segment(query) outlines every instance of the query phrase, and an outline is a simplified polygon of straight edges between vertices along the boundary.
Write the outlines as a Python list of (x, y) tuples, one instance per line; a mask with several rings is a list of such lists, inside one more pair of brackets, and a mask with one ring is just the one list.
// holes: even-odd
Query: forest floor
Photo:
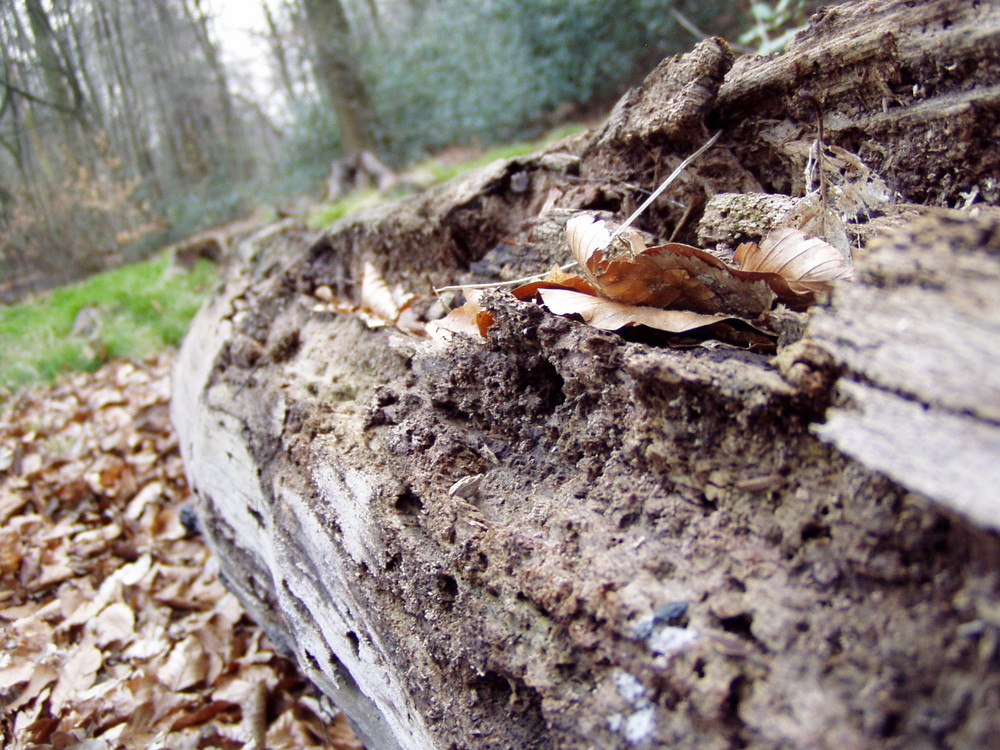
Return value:
[(345, 721), (273, 646), (220, 581), (217, 566), (186, 507), (191, 498), (169, 416), (170, 370), (174, 354), (164, 352), (140, 361), (115, 360), (94, 373), (74, 374), (24, 393), (6, 406), (0, 422), (0, 747), (7, 748), (266, 748), (361, 748)]

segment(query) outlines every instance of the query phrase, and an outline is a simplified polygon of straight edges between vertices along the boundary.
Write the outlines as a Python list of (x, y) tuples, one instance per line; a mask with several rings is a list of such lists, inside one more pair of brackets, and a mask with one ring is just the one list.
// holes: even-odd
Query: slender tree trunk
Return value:
[(68, 23), (68, 38), (63, 50), (67, 60), (72, 60), (72, 66), (77, 71), (78, 85), (78, 100), (81, 108), (87, 112), (85, 116), (91, 127), (104, 125), (104, 112), (97, 94), (97, 86), (93, 78), (85, 51), (86, 43), (84, 39), (79, 18), (73, 3), (67, 3), (66, 12)]
[(208, 18), (201, 0), (192, 0), (192, 7), (185, 6), (185, 10), (211, 74), (212, 80), (217, 93), (217, 102), (221, 109), (228, 161), (234, 177), (241, 178), (250, 177), (253, 164), (247, 157), (247, 147), (239, 118), (236, 112), (225, 69), (219, 56), (217, 47), (211, 37), (208, 27)]
[(267, 39), (281, 85), (284, 90), (289, 105), (294, 105), (298, 99), (290, 69), (286, 46), (279, 27), (269, 4), (264, 1), (263, 8), (267, 25)]
[(148, 115), (140, 97), (132, 70), (131, 55), (122, 20), (122, 10), (119, 0), (113, 0), (113, 9), (109, 11), (102, 0), (98, 0), (95, 7), (104, 26), (107, 38), (108, 50), (105, 56), (108, 68), (109, 106), (117, 109), (117, 121), (133, 155), (133, 165), (137, 172), (151, 181), (155, 198), (162, 199), (166, 193), (164, 178), (151, 153), (147, 141), (148, 130), (147, 119)]
[(64, 136), (74, 153), (78, 153), (83, 142), (82, 133), (85, 127), (82, 92), (76, 73), (61, 53), (59, 42), (48, 15), (42, 6), (41, 0), (24, 0), (34, 41), (37, 63), (45, 83), (48, 99), (55, 105), (63, 124)]

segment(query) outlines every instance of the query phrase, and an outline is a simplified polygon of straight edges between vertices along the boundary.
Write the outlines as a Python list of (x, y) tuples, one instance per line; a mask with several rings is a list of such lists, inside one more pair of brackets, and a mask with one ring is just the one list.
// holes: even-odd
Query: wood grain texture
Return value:
[(827, 348), (846, 371), (839, 392), (843, 400), (816, 432), (861, 461), (919, 493), (970, 516), (990, 528), (1000, 528), (1000, 377), (1000, 354), (1000, 217), (988, 210), (978, 217), (961, 219), (950, 213), (933, 214), (873, 243), (861, 267), (861, 284), (839, 288), (830, 307), (813, 315), (806, 334)]

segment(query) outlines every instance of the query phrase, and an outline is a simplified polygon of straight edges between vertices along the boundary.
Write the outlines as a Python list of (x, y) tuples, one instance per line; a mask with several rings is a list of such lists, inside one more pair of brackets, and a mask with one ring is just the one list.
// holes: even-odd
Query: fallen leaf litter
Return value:
[(162, 354), (138, 363), (115, 361), (93, 374), (78, 374), (20, 395), (0, 416), (0, 662), (0, 746), (13, 750), (82, 747), (94, 750), (125, 748), (328, 748), (354, 750), (361, 748), (342, 715), (331, 712), (322, 698), (273, 647), (219, 580), (216, 562), (200, 538), (185, 504), (191, 499), (168, 413), (170, 354)]

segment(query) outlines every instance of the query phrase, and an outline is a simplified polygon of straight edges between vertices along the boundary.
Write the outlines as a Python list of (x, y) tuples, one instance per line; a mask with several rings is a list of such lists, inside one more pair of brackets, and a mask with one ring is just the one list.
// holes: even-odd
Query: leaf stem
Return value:
[[(448, 286), (433, 289), (436, 294), (450, 291), (491, 289), (527, 283), (544, 278), (550, 271), (534, 274), (534, 275), (513, 280), (492, 283), (476, 284), (468, 284)], [(560, 271), (567, 271), (577, 265), (576, 261), (560, 267)]]
[[(682, 161), (677, 167), (622, 225), (618, 227), (611, 236), (612, 241), (631, 225), (633, 221), (655, 201), (690, 164), (712, 146), (718, 139), (722, 131), (719, 131), (697, 150)], [(482, 284), (473, 284), (447, 286), (433, 289), (436, 294), (452, 291), (490, 289), (528, 283), (546, 277), (547, 272), (537, 274), (514, 280)], [(566, 271), (578, 265), (575, 261), (561, 267), (560, 270)]]

